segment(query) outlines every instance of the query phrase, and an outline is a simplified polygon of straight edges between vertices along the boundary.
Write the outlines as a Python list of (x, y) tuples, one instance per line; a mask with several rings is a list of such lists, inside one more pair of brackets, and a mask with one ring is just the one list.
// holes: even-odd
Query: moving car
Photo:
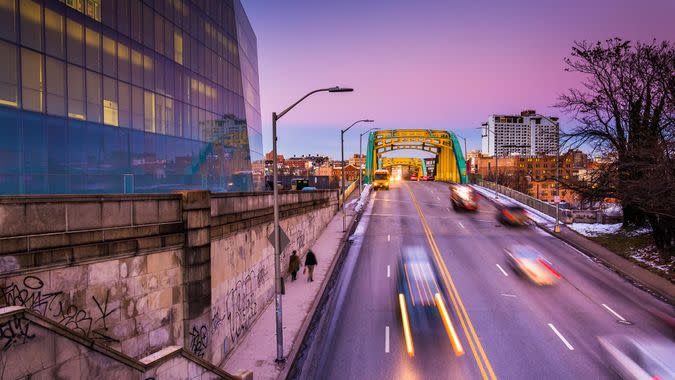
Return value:
[(428, 181), (428, 176), (424, 175), (420, 177), (420, 180), (423, 181)]
[(497, 214), (497, 218), (501, 223), (513, 226), (522, 226), (526, 224), (528, 218), (526, 212), (523, 207), (519, 206), (505, 206), (501, 205), (503, 206), (498, 206), (499, 213)]
[(554, 285), (562, 276), (552, 267), (551, 263), (532, 247), (527, 245), (515, 245), (509, 249), (505, 249), (506, 260), (509, 265), (518, 274), (526, 277), (537, 285)]
[(675, 344), (671, 340), (640, 337), (633, 337), (621, 335), (616, 335), (597, 338), (604, 353), (608, 366), (612, 369), (623, 379), (629, 380), (675, 379)]
[(462, 209), (474, 211), (478, 209), (478, 201), (475, 190), (471, 186), (458, 184), (454, 184), (449, 187), (451, 191), (450, 196), (453, 207), (454, 210)]
[(374, 190), (383, 189), (389, 190), (390, 174), (388, 170), (380, 169), (375, 171), (372, 183), (372, 187)]
[(425, 330), (422, 326), (428, 325), (430, 319), (438, 318), (442, 323), (453, 347), (456, 356), (464, 354), (463, 348), (450, 318), (445, 301), (445, 292), (441, 284), (435, 265), (425, 249), (418, 246), (407, 246), (402, 248), (398, 264), (397, 296), (400, 309), (400, 318), (403, 328), (407, 352), (410, 356), (414, 356), (414, 350), (413, 333), (419, 334)]
[(418, 178), (417, 174), (411, 174), (410, 176), (410, 180), (413, 181), (417, 181), (418, 179)]

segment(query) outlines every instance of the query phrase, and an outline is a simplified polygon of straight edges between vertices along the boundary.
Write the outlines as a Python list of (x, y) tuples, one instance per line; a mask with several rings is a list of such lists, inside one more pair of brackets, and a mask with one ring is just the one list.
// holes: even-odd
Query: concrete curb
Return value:
[[(643, 268), (638, 265), (576, 232), (563, 225), (563, 231), (568, 231), (576, 236), (576, 238), (584, 240), (590, 245), (596, 245), (610, 253), (611, 255), (603, 254), (588, 248), (579, 244), (573, 240), (566, 237), (562, 233), (556, 233), (552, 231), (545, 226), (530, 219), (534, 224), (538, 228), (566, 243), (575, 249), (593, 258), (631, 283), (635, 286), (672, 305), (675, 305), (675, 286), (668, 280)], [(497, 204), (493, 198), (481, 196), (494, 204)]]
[[(355, 214), (349, 223), (338, 247), (337, 252), (332, 259), (327, 275), (316, 296), (307, 314), (304, 319), (297, 336), (289, 353), (286, 357), (286, 362), (284, 368), (276, 379), (286, 379), (291, 369), (295, 366), (298, 354), (306, 338), (313, 320), (314, 315), (324, 299), (329, 285), (333, 276), (337, 263), (340, 262), (346, 251), (345, 248), (363, 211)], [(340, 210), (335, 216), (339, 216)]]

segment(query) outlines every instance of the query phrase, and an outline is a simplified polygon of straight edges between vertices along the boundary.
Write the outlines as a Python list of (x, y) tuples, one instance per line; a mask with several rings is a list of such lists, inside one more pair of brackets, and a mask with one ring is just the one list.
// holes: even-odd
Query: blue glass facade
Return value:
[(238, 0), (0, 0), (0, 104), (0, 194), (29, 194), (163, 192), (181, 189), (209, 189), (213, 191), (249, 191), (262, 189), (262, 146), (256, 44), (255, 35)]

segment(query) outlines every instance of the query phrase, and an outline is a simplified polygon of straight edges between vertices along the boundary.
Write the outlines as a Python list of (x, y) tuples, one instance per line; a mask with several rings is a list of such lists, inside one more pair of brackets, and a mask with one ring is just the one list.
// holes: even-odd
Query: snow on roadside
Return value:
[(635, 249), (631, 252), (630, 256), (633, 260), (641, 263), (658, 270), (667, 273), (672, 270), (674, 263), (672, 260), (670, 264), (662, 264), (663, 260), (662, 261), (658, 253), (658, 252), (654, 246), (651, 246), (643, 248)]
[(365, 206), (366, 205), (369, 198), (370, 188), (371, 188), (370, 184), (366, 184), (363, 188), (361, 194), (355, 207), (355, 211), (358, 213), (362, 211)]
[(601, 224), (579, 223), (573, 223), (566, 226), (585, 236), (590, 237), (595, 237), (599, 235), (610, 234), (616, 234), (620, 230), (622, 225), (621, 223), (613, 224)]

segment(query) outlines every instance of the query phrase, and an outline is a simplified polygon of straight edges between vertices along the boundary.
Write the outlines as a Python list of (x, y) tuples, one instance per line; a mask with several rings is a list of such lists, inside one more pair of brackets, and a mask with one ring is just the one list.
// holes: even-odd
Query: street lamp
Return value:
[[(498, 188), (499, 182), (498, 184), (499, 179), (498, 162), (498, 155), (496, 149), (496, 136), (494, 131), (490, 130), (489, 126), (486, 124), (482, 125), (484, 126), (486, 131), (495, 135), (495, 150), (494, 154), (495, 160), (495, 169), (496, 173), (495, 182), (495, 199), (498, 200), (499, 198)], [(488, 137), (487, 133), (486, 135), (481, 134), (481, 137)], [(488, 152), (489, 150), (489, 139), (488, 141)], [(482, 131), (482, 126), (480, 128)]]
[(320, 92), (352, 92), (353, 88), (342, 88), (337, 86), (335, 87), (318, 89), (308, 93), (290, 106), (278, 114), (274, 111), (272, 114), (273, 164), (273, 199), (274, 221), (274, 247), (275, 281), (276, 331), (277, 351), (276, 362), (280, 363), (285, 361), (283, 354), (282, 306), (281, 298), (283, 285), (282, 284), (280, 256), (280, 248), (278, 190), (277, 184), (278, 176), (277, 144), (276, 125), (278, 120), (297, 105), (311, 95)]
[(362, 119), (353, 123), (345, 129), (341, 130), (341, 162), (342, 166), (341, 185), (342, 208), (343, 222), (343, 233), (346, 229), (346, 215), (344, 207), (345, 197), (344, 195), (345, 191), (344, 187), (345, 175), (344, 149), (344, 134), (351, 128), (355, 125), (362, 122), (366, 122), (371, 123), (375, 120), (367, 119)]
[(561, 231), (559, 213), (560, 196), (559, 189), (559, 177), (560, 145), (560, 141), (559, 137), (560, 129), (559, 122), (553, 120), (543, 115), (540, 114), (536, 114), (532, 117), (540, 117), (545, 119), (555, 126), (557, 127), (556, 155), (556, 203), (556, 223), (554, 229), (554, 233), (560, 233)]
[[(374, 130), (380, 130), (376, 126), (365, 131), (359, 135), (359, 162), (361, 162), (362, 154), (362, 136)], [(363, 182), (362, 173), (362, 168), (360, 168), (359, 173), (359, 195), (361, 194)]]
[(463, 139), (464, 143), (464, 156), (466, 162), (467, 157), (467, 153), (466, 146), (467, 148), (466, 141), (467, 141), (466, 138), (459, 135), (455, 133), (455, 137), (456, 136), (462, 139)]

